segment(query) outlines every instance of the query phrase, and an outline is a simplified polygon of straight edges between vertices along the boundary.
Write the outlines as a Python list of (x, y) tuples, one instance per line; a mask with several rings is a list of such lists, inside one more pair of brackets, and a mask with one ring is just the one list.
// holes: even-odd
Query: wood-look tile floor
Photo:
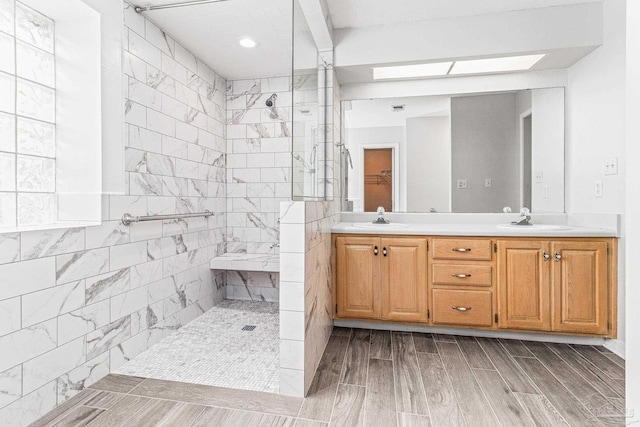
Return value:
[(307, 398), (299, 399), (273, 394), (117, 375), (110, 375), (68, 401), (36, 422), (32, 426), (128, 426), (163, 426), (180, 427), (203, 426), (295, 426), (300, 427), (345, 426), (381, 427), (396, 426), (578, 426), (605, 426), (624, 425), (624, 361), (603, 347), (544, 343), (525, 341), (357, 329), (335, 328), (322, 358)]

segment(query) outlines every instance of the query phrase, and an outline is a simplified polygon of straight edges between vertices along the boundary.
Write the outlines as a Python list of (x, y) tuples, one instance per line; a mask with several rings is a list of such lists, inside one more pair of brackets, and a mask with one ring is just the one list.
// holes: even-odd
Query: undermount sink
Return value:
[(371, 223), (365, 222), (367, 223), (354, 223), (353, 226), (358, 228), (381, 229), (395, 229), (404, 228), (409, 226), (409, 224), (403, 223), (388, 223), (384, 224), (378, 223)]
[(568, 230), (571, 228), (563, 225), (541, 224), (522, 225), (508, 224), (499, 224), (496, 228), (505, 229), (523, 231), (557, 231)]

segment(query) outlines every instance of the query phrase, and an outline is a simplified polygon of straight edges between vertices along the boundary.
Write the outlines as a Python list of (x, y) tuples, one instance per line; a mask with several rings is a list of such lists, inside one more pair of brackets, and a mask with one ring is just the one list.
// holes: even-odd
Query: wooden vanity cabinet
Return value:
[(456, 237), (336, 235), (335, 240), (335, 316), (339, 318), (427, 324), (437, 326), (571, 334), (616, 337), (616, 261), (616, 238), (596, 238)]
[(548, 331), (550, 327), (551, 318), (550, 313), (549, 250), (549, 242), (541, 241), (517, 240), (499, 240), (497, 244), (498, 259), (497, 266), (499, 324), (499, 328)]
[(551, 327), (552, 331), (571, 332), (589, 334), (606, 334), (609, 328), (608, 321), (609, 317), (607, 243), (600, 241), (562, 241), (551, 243), (551, 308)]
[(374, 319), (413, 322), (427, 322), (427, 297), (426, 284), (427, 242), (426, 238), (402, 237), (367, 237), (345, 236), (336, 238), (337, 259), (336, 284), (336, 316), (358, 319)]
[(432, 247), (430, 263), (431, 278), (430, 282), (431, 292), (431, 321), (433, 325), (444, 326), (494, 328), (494, 293), (492, 240), (488, 238), (432, 238)]
[(535, 239), (527, 240), (497, 240), (498, 256), (498, 307), (500, 328), (600, 335), (610, 333), (610, 303), (609, 296), (611, 288), (609, 262), (607, 254), (609, 244), (605, 241), (573, 240), (552, 241)]
[(375, 237), (337, 237), (336, 242), (337, 255), (336, 260), (336, 311), (338, 316), (361, 319), (380, 319), (381, 311), (380, 284), (380, 265), (378, 256), (380, 248), (380, 239)]

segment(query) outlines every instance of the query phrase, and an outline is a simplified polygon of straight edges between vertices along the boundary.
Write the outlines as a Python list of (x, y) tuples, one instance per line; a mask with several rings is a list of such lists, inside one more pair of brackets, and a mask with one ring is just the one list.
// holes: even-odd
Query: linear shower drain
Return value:
[(254, 325), (246, 325), (240, 330), (247, 331), (252, 331), (257, 327)]

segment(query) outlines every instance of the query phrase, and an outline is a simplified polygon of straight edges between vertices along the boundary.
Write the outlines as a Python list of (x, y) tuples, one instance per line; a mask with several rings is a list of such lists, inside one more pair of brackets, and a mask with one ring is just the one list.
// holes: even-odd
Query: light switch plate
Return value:
[(538, 183), (542, 183), (543, 181), (543, 171), (537, 171), (535, 174), (535, 182)]
[(485, 178), (485, 185), (484, 183), (485, 188), (491, 188), (492, 186), (492, 179), (490, 178)]

